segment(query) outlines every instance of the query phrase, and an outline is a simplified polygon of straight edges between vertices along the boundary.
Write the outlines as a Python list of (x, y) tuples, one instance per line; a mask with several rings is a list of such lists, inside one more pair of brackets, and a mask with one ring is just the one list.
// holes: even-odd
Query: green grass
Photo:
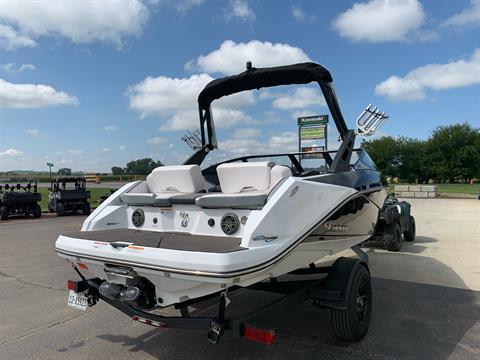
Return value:
[[(90, 203), (92, 208), (98, 207), (99, 203), (100, 197), (105, 194), (110, 194), (110, 189), (108, 188), (91, 188), (87, 190), (89, 190), (91, 194), (91, 196), (89, 200)], [(38, 188), (38, 191), (41, 193), (42, 197), (40, 204), (42, 211), (48, 211), (48, 201), (49, 189), (47, 188)]]
[[(438, 186), (438, 193), (446, 193), (463, 194), (467, 194), (476, 195), (480, 194), (480, 184), (471, 185), (469, 184), (433, 184)], [(406, 184), (389, 184), (389, 193), (394, 192), (394, 185), (408, 185)]]

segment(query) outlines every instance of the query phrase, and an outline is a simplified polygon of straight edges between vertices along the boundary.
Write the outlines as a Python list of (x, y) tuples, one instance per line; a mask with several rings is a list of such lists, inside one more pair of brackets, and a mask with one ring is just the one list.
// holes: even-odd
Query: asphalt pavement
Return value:
[[(227, 334), (216, 347), (207, 342), (205, 331), (157, 329), (133, 321), (123, 314), (102, 302), (84, 312), (67, 307), (66, 280), (76, 276), (68, 263), (54, 253), (54, 241), (59, 234), (78, 230), (85, 217), (73, 216), (61, 218), (52, 217), (35, 220), (29, 219), (13, 219), (0, 224), (0, 359), (197, 359), (360, 359), (447, 359), (480, 359), (480, 291), (480, 264), (478, 260), (480, 252), (480, 202), (473, 200), (418, 200), (414, 202), (414, 213), (417, 219), (418, 241), (412, 244), (405, 243), (400, 253), (390, 253), (373, 244), (364, 249), (370, 254), (374, 300), (372, 319), (369, 332), (364, 340), (353, 344), (338, 340), (331, 331), (329, 311), (315, 307), (309, 301), (271, 320), (277, 328), (278, 338), (274, 345), (268, 346), (233, 337)], [(233, 295), (228, 310), (231, 315), (247, 312), (255, 307), (272, 300), (274, 295), (256, 292), (254, 297), (247, 291), (240, 290)], [(195, 311), (206, 313), (214, 311), (210, 303), (204, 303)]]

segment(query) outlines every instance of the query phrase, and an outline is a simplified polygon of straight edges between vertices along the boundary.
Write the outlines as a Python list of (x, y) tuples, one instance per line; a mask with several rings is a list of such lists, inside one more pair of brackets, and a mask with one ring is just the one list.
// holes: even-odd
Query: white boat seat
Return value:
[[(271, 163), (262, 162), (264, 163), (234, 163), (222, 164), (217, 167), (217, 171), (222, 192), (204, 195), (196, 199), (195, 204), (203, 208), (224, 208), (247, 209), (256, 209), (261, 208), (266, 204), (269, 194), (276, 185), (284, 178), (292, 175), (291, 171), (287, 166), (274, 165)], [(228, 191), (237, 190), (233, 193)]]
[(222, 193), (227, 194), (233, 194), (251, 190), (264, 191), (268, 189), (270, 185), (270, 179), (271, 169), (275, 164), (271, 162), (247, 162), (243, 163), (228, 163), (220, 164), (217, 168), (217, 172)]
[(199, 192), (204, 191), (204, 182), (199, 165), (179, 165), (177, 166), (164, 166), (155, 168), (147, 177), (146, 181), (141, 183), (132, 189), (127, 193), (121, 195), (120, 198), (124, 203), (131, 205), (141, 205), (165, 207), (169, 207), (173, 204), (194, 204), (196, 198), (203, 195)]
[(163, 166), (155, 168), (147, 177), (146, 181), (149, 192), (154, 193), (174, 192), (183, 193), (193, 193), (201, 191), (204, 187), (204, 183), (201, 171), (200, 166), (196, 165), (178, 165), (174, 166)]

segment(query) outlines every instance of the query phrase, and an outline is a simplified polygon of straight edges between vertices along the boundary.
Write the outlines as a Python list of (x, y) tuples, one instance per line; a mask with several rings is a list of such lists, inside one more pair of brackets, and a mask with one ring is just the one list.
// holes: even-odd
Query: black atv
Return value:
[(402, 233), (404, 239), (410, 242), (414, 241), (416, 234), (416, 229), (415, 220), (411, 213), (411, 204), (405, 201), (400, 201), (392, 194), (386, 198), (383, 208), (379, 212), (379, 216), (373, 237), (367, 241), (382, 241), (386, 250), (393, 251), (400, 251), (402, 244)]
[(41, 195), (38, 191), (36, 182), (29, 181), (26, 185), (17, 184), (16, 186), (7, 184), (0, 185), (0, 220), (7, 220), (8, 216), (17, 214), (27, 216), (31, 215), (35, 218), (41, 217), (41, 208), (38, 202), (41, 201)]
[(88, 200), (90, 197), (90, 193), (86, 188), (86, 181), (85, 177), (60, 177), (52, 180), (51, 182), (48, 205), (48, 212), (57, 212), (57, 216), (63, 216), (67, 213), (73, 213), (80, 211), (85, 215), (89, 215), (91, 210), (90, 204)]

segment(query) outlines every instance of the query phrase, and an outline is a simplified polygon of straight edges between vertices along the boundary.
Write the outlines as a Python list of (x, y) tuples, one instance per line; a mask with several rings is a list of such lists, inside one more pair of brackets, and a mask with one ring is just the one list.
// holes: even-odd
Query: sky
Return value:
[[(252, 61), (255, 68), (311, 61), (320, 63), (332, 72), (337, 95), (348, 125), (354, 127), (355, 119), (365, 106), (372, 103), (390, 116), (378, 135), (403, 136), (426, 139), (434, 127), (462, 122), (480, 127), (480, 0), (388, 0), (348, 1), (146, 0), (22, 1), (0, 0), (0, 170), (48, 170), (45, 163), (54, 162), (54, 170), (65, 167), (78, 171), (107, 172), (113, 166), (123, 166), (132, 159), (151, 157), (166, 164), (179, 164), (192, 152), (180, 139), (187, 130), (198, 128), (197, 95), (211, 79), (244, 72), (246, 61)], [(250, 153), (295, 151), (297, 147), (297, 116), (329, 113), (318, 87), (308, 85), (265, 89), (237, 94), (212, 103), (219, 147), (210, 157), (209, 162)], [(332, 122), (329, 126), (329, 148), (338, 146)]]

